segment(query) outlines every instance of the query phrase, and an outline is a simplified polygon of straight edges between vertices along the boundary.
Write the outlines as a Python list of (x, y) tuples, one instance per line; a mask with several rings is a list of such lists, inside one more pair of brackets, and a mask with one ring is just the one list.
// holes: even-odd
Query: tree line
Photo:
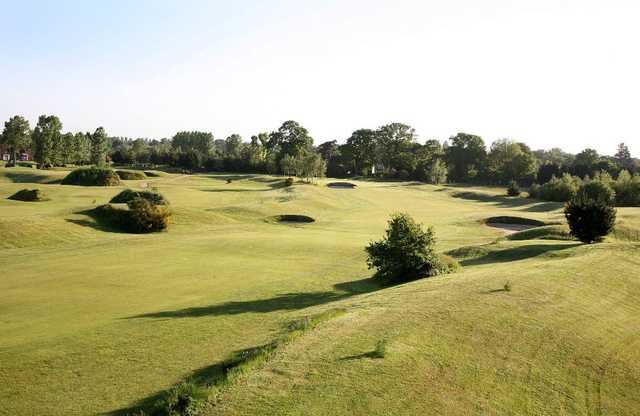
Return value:
[(36, 127), (31, 131), (28, 121), (20, 116), (12, 117), (5, 125), (0, 142), (12, 151), (14, 162), (18, 151), (29, 150), (40, 167), (63, 165), (107, 164), (174, 167), (191, 171), (226, 171), (293, 175), (310, 178), (326, 175), (333, 177), (368, 176), (422, 181), (430, 183), (459, 182), (493, 184), (506, 184), (514, 181), (521, 185), (543, 184), (567, 174), (582, 178), (605, 172), (615, 178), (624, 170), (633, 175), (640, 172), (640, 162), (632, 157), (627, 146), (622, 142), (613, 157), (599, 155), (594, 149), (586, 149), (575, 155), (567, 153), (558, 148), (547, 150), (532, 150), (524, 143), (508, 139), (496, 140), (488, 148), (481, 136), (459, 133), (443, 141), (431, 139), (419, 144), (415, 129), (403, 123), (391, 123), (375, 129), (364, 128), (356, 130), (341, 145), (337, 140), (327, 141), (316, 146), (307, 129), (295, 121), (285, 121), (276, 131), (258, 133), (245, 142), (239, 134), (233, 134), (224, 139), (215, 139), (212, 133), (195, 131), (178, 132), (171, 138), (153, 139), (109, 137), (101, 126), (92, 133), (62, 133), (62, 124), (57, 116), (39, 116)]

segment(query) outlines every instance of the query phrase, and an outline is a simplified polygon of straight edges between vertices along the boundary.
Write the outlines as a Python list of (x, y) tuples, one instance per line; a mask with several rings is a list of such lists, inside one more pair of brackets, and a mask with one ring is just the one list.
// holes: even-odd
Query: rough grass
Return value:
[[(154, 180), (155, 187), (172, 202), (173, 221), (171, 232), (143, 235), (110, 232), (79, 212), (108, 202), (116, 192), (111, 188), (62, 186), (55, 184), (66, 172), (0, 167), (0, 260), (4, 271), (0, 284), (0, 396), (2, 413), (56, 415), (123, 414), (138, 405), (151, 405), (166, 391), (186, 380), (210, 380), (234, 353), (272, 342), (290, 321), (337, 308), (346, 311), (340, 319), (330, 320), (277, 349), (274, 354), (216, 395), (215, 406), (203, 414), (220, 415), (285, 414), (328, 415), (447, 414), (633, 414), (640, 406), (637, 392), (640, 381), (640, 303), (640, 248), (636, 242), (614, 238), (589, 247), (572, 241), (536, 239), (502, 240), (480, 221), (489, 216), (516, 216), (551, 222), (562, 220), (561, 205), (499, 196), (500, 190), (422, 185), (413, 183), (357, 181), (358, 192), (337, 192), (324, 186), (282, 187), (283, 178), (258, 175), (169, 175)], [(406, 211), (420, 222), (435, 226), (438, 252), (447, 252), (463, 265), (458, 273), (388, 288), (377, 287), (366, 267), (363, 246), (383, 234), (390, 212)], [(311, 227), (275, 227), (263, 219), (285, 212), (301, 212), (320, 220)], [(36, 183), (52, 200), (44, 204), (20, 204), (5, 198)], [(620, 226), (640, 228), (640, 208), (619, 209)], [(386, 340), (385, 359), (371, 359), (378, 340)], [(512, 291), (504, 291), (505, 281), (511, 282)]]

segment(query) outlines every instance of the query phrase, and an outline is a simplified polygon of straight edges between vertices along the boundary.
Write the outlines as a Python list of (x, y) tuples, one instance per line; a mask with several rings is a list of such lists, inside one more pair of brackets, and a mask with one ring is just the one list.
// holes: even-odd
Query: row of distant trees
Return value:
[(63, 133), (61, 119), (52, 115), (41, 115), (33, 131), (30, 127), (28, 120), (20, 116), (15, 116), (5, 122), (3, 131), (0, 137), (0, 143), (10, 149), (13, 163), (17, 163), (17, 154), (21, 151), (29, 151), (40, 167), (48, 167), (72, 164), (90, 164), (101, 166), (107, 164), (109, 147), (109, 139), (103, 127), (97, 128), (94, 133), (70, 132)]
[(621, 143), (614, 156), (602, 156), (592, 149), (586, 149), (574, 156), (557, 148), (549, 150), (532, 150), (524, 143), (508, 139), (496, 140), (488, 149), (481, 136), (459, 133), (442, 142), (433, 139), (419, 144), (415, 129), (403, 123), (391, 123), (375, 129), (357, 129), (340, 145), (337, 140), (327, 141), (316, 146), (307, 129), (294, 121), (286, 121), (275, 131), (258, 133), (245, 142), (239, 134), (233, 134), (224, 139), (215, 139), (212, 133), (195, 131), (180, 132), (169, 138), (157, 140), (108, 137), (101, 126), (93, 133), (63, 133), (61, 120), (54, 116), (41, 116), (35, 128), (31, 131), (28, 121), (18, 115), (6, 122), (0, 141), (16, 153), (21, 150), (30, 150), (40, 167), (69, 164), (92, 164), (101, 165), (110, 161), (119, 165), (168, 166), (190, 170), (247, 172), (296, 175), (310, 178), (326, 174), (331, 177), (368, 176), (417, 180), (431, 183), (464, 182), (503, 184), (515, 181), (523, 185), (548, 182), (552, 177), (559, 177), (566, 173), (583, 178), (603, 171), (615, 177), (624, 169), (632, 174), (640, 172), (640, 164), (631, 155), (627, 146)]

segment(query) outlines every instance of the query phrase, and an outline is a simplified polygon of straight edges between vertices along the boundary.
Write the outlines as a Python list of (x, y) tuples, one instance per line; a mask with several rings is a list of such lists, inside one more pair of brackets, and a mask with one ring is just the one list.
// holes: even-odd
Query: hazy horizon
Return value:
[(238, 132), (246, 140), (258, 132), (275, 130), (285, 120), (294, 119), (307, 128), (317, 144), (330, 140), (345, 141), (356, 128), (375, 128), (390, 122), (402, 122), (415, 127), (421, 141), (434, 138), (443, 141), (460, 131), (480, 135), (488, 145), (495, 139), (510, 138), (527, 143), (533, 149), (559, 147), (573, 154), (589, 147), (611, 156), (620, 142), (626, 142), (635, 158), (640, 156), (637, 98), (640, 94), (640, 58), (635, 51), (640, 34), (640, 6), (631, 1), (546, 1), (531, 2), (459, 0), (445, 3), (409, 1), (295, 2), (228, 2), (115, 1), (103, 4), (74, 1), (9, 3), (2, 5), (5, 17), (0, 32), (0, 91), (0, 121), (17, 114), (27, 117), (33, 127), (40, 113), (60, 116), (65, 131), (88, 131), (103, 125), (111, 136), (159, 139), (183, 130), (209, 130), (219, 139)]

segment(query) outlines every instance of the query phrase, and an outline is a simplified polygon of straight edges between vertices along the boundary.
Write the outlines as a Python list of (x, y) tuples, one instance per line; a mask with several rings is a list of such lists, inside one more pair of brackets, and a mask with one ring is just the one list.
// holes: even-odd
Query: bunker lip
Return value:
[(544, 222), (528, 218), (507, 216), (501, 216), (499, 217), (491, 217), (484, 220), (486, 226), (496, 229), (507, 235), (526, 230), (546, 225)]
[(281, 214), (283, 215), (278, 215), (270, 217), (267, 220), (271, 222), (275, 222), (281, 224), (306, 224), (315, 222), (314, 218), (305, 215), (293, 214)]
[(348, 182), (331, 182), (326, 185), (327, 187), (335, 189), (352, 189), (356, 187), (358, 185)]

